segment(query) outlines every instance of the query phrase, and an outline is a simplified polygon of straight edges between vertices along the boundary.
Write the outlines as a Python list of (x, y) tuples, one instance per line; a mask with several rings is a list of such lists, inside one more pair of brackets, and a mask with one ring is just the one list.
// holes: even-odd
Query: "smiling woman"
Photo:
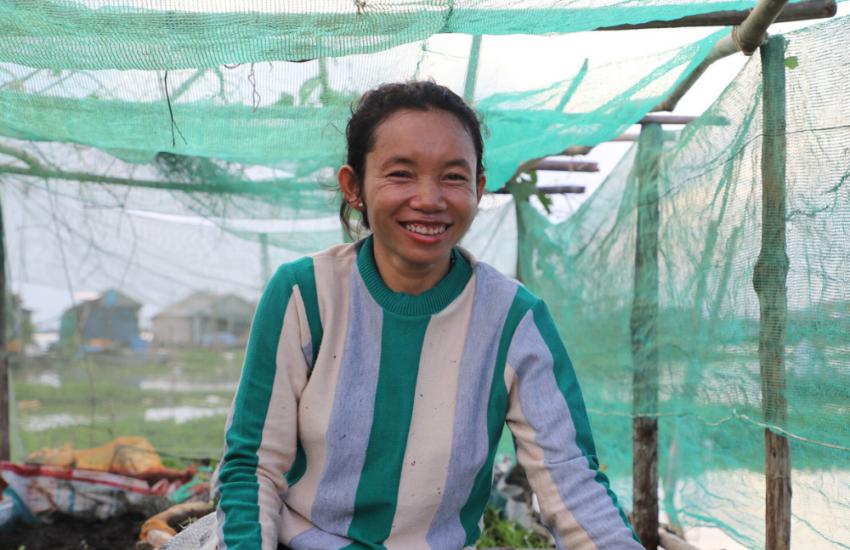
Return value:
[[(475, 216), (486, 181), (481, 164), (481, 135), (473, 112), (457, 98), (457, 102), (468, 112), (466, 118), (476, 123), (472, 133), (453, 112), (436, 107), (416, 110), (414, 101), (423, 99), (403, 92), (411, 88), (415, 90), (431, 89), (442, 92), (437, 86), (389, 85), (371, 93), (400, 96), (396, 102), (383, 102), (384, 111), (393, 106), (394, 111), (378, 120), (372, 115), (373, 127), (349, 124), (349, 134), (359, 131), (362, 135), (349, 135), (350, 141), (373, 143), (364, 159), (352, 159), (339, 172), (339, 183), (347, 204), (361, 213), (364, 224), (373, 232), (375, 260), (384, 281), (393, 291), (418, 294), (435, 286), (449, 271), (451, 252), (469, 228)], [(367, 95), (360, 105), (369, 106), (374, 100)], [(446, 90), (438, 98), (454, 94)]]
[(280, 545), (296, 550), (383, 549), (458, 550), (473, 545), (481, 534), (479, 523), (490, 495), (494, 460), (505, 423), (515, 438), (518, 458), (540, 503), (542, 520), (560, 548), (641, 549), (599, 465), (579, 385), (569, 358), (545, 304), (522, 286), (456, 246), (475, 218), (485, 183), (480, 123), (474, 112), (455, 93), (430, 81), (385, 85), (362, 96), (347, 127), (348, 164), (339, 171), (343, 223), (350, 228), (353, 210), (372, 235), (280, 267), (265, 291), (253, 324), (242, 377), (227, 423), (225, 452), (217, 485), (218, 513), (184, 532), (165, 548), (213, 548), (235, 550), (274, 550)]

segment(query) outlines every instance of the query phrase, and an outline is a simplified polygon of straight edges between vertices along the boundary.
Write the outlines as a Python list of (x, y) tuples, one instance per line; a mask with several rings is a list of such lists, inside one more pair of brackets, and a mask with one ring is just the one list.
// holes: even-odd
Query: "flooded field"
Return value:
[(77, 449), (101, 445), (121, 436), (136, 435), (145, 437), (168, 458), (219, 458), (223, 445), (224, 422), (239, 380), (244, 351), (181, 350), (155, 353), (123, 353), (95, 355), (80, 359), (43, 356), (12, 368), (15, 413), (13, 435), (13, 459), (18, 460), (43, 447), (58, 447), (70, 441)]

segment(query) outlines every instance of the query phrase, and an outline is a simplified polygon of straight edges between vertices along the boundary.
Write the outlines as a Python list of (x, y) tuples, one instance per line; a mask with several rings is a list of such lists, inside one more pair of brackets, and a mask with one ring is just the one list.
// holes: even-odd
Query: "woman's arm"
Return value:
[(254, 318), (239, 386), (227, 421), (224, 456), (216, 489), (219, 550), (277, 550), (281, 518), (281, 496), (288, 488), (285, 475), (293, 466), (297, 452), (297, 408), (301, 393), (306, 384), (309, 367), (305, 356), (311, 345), (303, 307), (292, 264), (286, 264), (279, 269), (264, 292)]
[(505, 378), (509, 385), (509, 408), (506, 421), (517, 442), (517, 458), (527, 471), (529, 481), (540, 502), (543, 521), (555, 537), (558, 549), (583, 550), (638, 550), (642, 548), (609, 486), (608, 478), (598, 468), (598, 461), (580, 388), (572, 365), (552, 319), (544, 303), (538, 299), (517, 327), (509, 351)]

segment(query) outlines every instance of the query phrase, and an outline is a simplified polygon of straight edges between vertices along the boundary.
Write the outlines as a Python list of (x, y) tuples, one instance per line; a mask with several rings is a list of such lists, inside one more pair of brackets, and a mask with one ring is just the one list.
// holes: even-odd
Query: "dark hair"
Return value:
[[(346, 163), (352, 167), (362, 194), (366, 156), (374, 148), (377, 128), (390, 116), (399, 110), (411, 110), (420, 111), (441, 110), (454, 115), (467, 131), (472, 139), (477, 159), (476, 178), (484, 172), (483, 153), (482, 123), (475, 111), (465, 103), (461, 97), (446, 87), (439, 85), (432, 81), (410, 81), (412, 82), (384, 84), (373, 90), (366, 92), (352, 108), (352, 115), (346, 127), (346, 138), (347, 142)], [(353, 209), (343, 195), (340, 211), (340, 218), (346, 231), (351, 235), (351, 217)], [(365, 210), (361, 215), (360, 226), (369, 229), (369, 220)]]

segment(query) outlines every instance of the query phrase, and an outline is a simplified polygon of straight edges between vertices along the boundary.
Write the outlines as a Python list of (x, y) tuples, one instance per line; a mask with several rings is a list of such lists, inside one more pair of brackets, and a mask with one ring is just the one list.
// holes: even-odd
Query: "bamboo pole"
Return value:
[(704, 59), (668, 96), (665, 100), (653, 109), (653, 111), (672, 111), (680, 100), (708, 68), (712, 64), (718, 60), (729, 56), (739, 51), (748, 56), (753, 54), (765, 39), (767, 29), (777, 18), (789, 0), (760, 0), (739, 27), (733, 28), (730, 34), (720, 39)]
[(466, 76), (465, 81), (463, 97), (469, 103), (473, 103), (475, 92), (482, 39), (482, 35), (474, 35), (471, 46)]
[[(787, 423), (785, 356), (785, 331), (787, 316), (787, 290), (786, 283), (789, 261), (786, 251), (786, 198), (785, 175), (786, 144), (785, 97), (785, 74), (784, 57), (786, 43), (784, 37), (778, 36), (770, 39), (761, 49), (763, 84), (762, 199), (762, 236), (761, 251), (754, 267), (753, 286), (758, 296), (760, 308), (759, 357), (764, 423), (784, 428)], [(790, 443), (786, 437), (765, 428), (766, 522), (766, 550), (790, 550), (791, 487)]]
[[(600, 31), (670, 28), (740, 25), (747, 17), (752, 10), (737, 10), (735, 11), (721, 11), (689, 16), (667, 21), (654, 21), (637, 24), (625, 24), (608, 27), (602, 27), (595, 30)], [(776, 18), (776, 22), (786, 22), (803, 21), (833, 17), (837, 12), (837, 6), (835, 0), (808, 0), (787, 5)]]
[(7, 461), (11, 459), (10, 436), (10, 411), (8, 361), (8, 357), (6, 337), (7, 308), (6, 291), (7, 287), (6, 272), (5, 234), (2, 210), (2, 205), (0, 205), (0, 460)]
[(647, 550), (656, 550), (659, 542), (658, 501), (658, 419), (649, 415), (657, 412), (658, 357), (657, 338), (658, 298), (658, 242), (659, 220), (658, 190), (659, 156), (663, 141), (661, 125), (650, 123), (642, 127), (638, 148), (636, 167), (638, 190), (635, 250), (634, 301), (630, 322), (632, 355), (634, 371), (633, 378), (633, 507), (632, 514), (635, 532)]

